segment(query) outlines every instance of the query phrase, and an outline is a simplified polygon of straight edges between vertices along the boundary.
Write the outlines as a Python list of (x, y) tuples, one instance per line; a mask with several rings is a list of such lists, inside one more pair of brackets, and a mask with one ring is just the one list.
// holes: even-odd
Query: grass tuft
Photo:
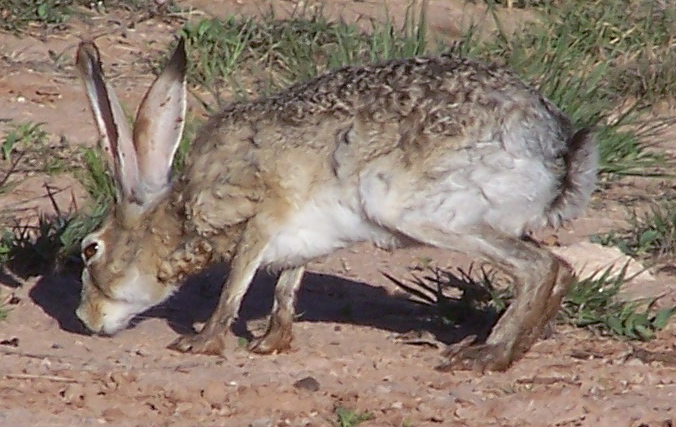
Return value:
[(0, 154), (3, 161), (12, 161), (12, 156), (19, 146), (24, 146), (25, 149), (29, 149), (33, 146), (39, 146), (44, 145), (48, 137), (47, 132), (42, 129), (42, 123), (25, 122), (20, 124), (14, 124), (2, 140), (0, 144)]
[(612, 245), (617, 247), (624, 253), (630, 256), (650, 259), (655, 262), (659, 262), (664, 259), (673, 259), (676, 255), (676, 201), (668, 200), (653, 205), (650, 210), (642, 214), (633, 212), (628, 219), (629, 225), (627, 229), (592, 236), (591, 241), (606, 246)]
[(267, 94), (298, 81), (306, 80), (326, 71), (347, 65), (360, 64), (393, 58), (411, 56), (424, 53), (427, 49), (425, 35), (425, 14), (421, 12), (417, 14), (409, 7), (403, 27), (397, 29), (392, 22), (371, 21), (371, 30), (368, 34), (360, 31), (356, 25), (338, 21), (330, 21), (323, 14), (321, 9), (309, 15), (302, 12), (288, 19), (280, 20), (271, 12), (260, 19), (230, 17), (226, 20), (210, 19), (189, 23), (183, 28), (182, 33), (188, 43), (191, 60), (189, 75), (190, 82), (201, 86), (220, 102), (222, 95), (229, 90), (237, 97), (244, 98), (249, 94), (245, 88), (255, 87), (259, 93)]
[(190, 145), (198, 132), (202, 125), (201, 120), (189, 115), (186, 120), (182, 136), (173, 161), (172, 168), (173, 173), (175, 174), (182, 170), (185, 162), (186, 156), (190, 148)]
[(42, 123), (24, 122), (22, 123), (10, 123), (9, 127), (5, 134), (0, 140), (0, 193), (5, 193), (18, 183), (18, 177), (33, 172), (44, 172), (50, 175), (66, 171), (74, 167), (71, 151), (64, 137), (58, 138), (42, 129)]
[(9, 309), (8, 308), (3, 305), (5, 304), (0, 303), (0, 322), (6, 320), (8, 316), (9, 313)]
[(655, 337), (655, 332), (664, 328), (672, 315), (676, 314), (676, 307), (664, 308), (657, 310), (653, 309), (656, 299), (649, 301), (623, 301), (619, 296), (622, 286), (627, 280), (626, 267), (618, 274), (611, 277), (611, 268), (583, 279), (579, 279), (574, 282), (564, 300), (560, 314), (561, 321), (578, 327), (582, 327), (598, 333), (636, 340), (649, 340)]
[(15, 32), (19, 32), (31, 24), (38, 24), (43, 26), (50, 25), (57, 25), (62, 24), (67, 21), (74, 12), (73, 7), (74, 5), (72, 0), (49, 0), (37, 2), (32, 0), (0, 0), (0, 30)]
[(103, 207), (96, 207), (94, 211), (88, 215), (81, 214), (65, 216), (41, 217), (36, 226), (24, 225), (17, 225), (4, 231), (4, 235), (0, 249), (0, 263), (6, 265), (15, 273), (21, 277), (29, 277), (46, 274), (58, 270), (66, 269), (74, 265), (80, 266), (79, 252), (81, 239), (94, 230), (100, 223), (105, 213)]
[(337, 425), (340, 427), (354, 427), (365, 421), (371, 420), (375, 418), (374, 415), (368, 412), (360, 412), (350, 409), (345, 408), (341, 406), (335, 408), (335, 413), (337, 417)]
[(0, 295), (0, 322), (6, 320), (9, 315), (9, 313), (11, 310), (8, 303), (8, 299), (1, 292)]
[(94, 201), (95, 205), (100, 206), (108, 206), (114, 201), (116, 189), (114, 181), (107, 167), (104, 153), (101, 148), (97, 147), (93, 148), (86, 147), (82, 149), (82, 157), (84, 165), (83, 169), (76, 174), (76, 176), (84, 186), (90, 196)]
[(149, 2), (141, 0), (100, 0), (96, 1), (86, 0), (0, 0), (0, 31), (6, 31), (16, 33), (21, 33), (31, 26), (38, 26), (44, 28), (64, 29), (68, 20), (75, 16), (80, 15), (90, 9), (94, 9), (99, 12), (103, 12), (115, 9), (121, 9), (145, 14), (149, 17), (167, 12), (172, 13), (179, 10), (171, 0), (160, 6), (154, 2)]

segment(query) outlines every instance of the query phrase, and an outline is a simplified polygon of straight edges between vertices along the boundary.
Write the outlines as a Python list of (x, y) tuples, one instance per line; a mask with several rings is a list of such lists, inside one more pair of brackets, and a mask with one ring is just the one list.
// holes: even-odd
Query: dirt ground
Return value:
[[(7, 319), (0, 323), (0, 426), (138, 425), (235, 426), (336, 426), (336, 409), (340, 407), (373, 415), (360, 426), (515, 426), (538, 425), (567, 426), (672, 426), (676, 419), (676, 328), (672, 323), (649, 343), (630, 343), (596, 336), (583, 330), (559, 326), (507, 372), (482, 375), (464, 371), (441, 373), (433, 368), (442, 361), (441, 348), (422, 342), (414, 346), (399, 339), (402, 333), (423, 330), (449, 344), (469, 333), (463, 330), (441, 331), (427, 322), (432, 308), (411, 302), (382, 272), (406, 282), (425, 265), (467, 268), (471, 259), (430, 249), (410, 249), (389, 253), (364, 245), (345, 250), (312, 265), (300, 293), (294, 345), (291, 352), (272, 356), (250, 355), (238, 343), (262, 332), (271, 302), (273, 278), (261, 273), (247, 299), (227, 358), (179, 354), (164, 348), (181, 332), (206, 319), (214, 305), (223, 272), (219, 265), (192, 280), (168, 303), (147, 313), (131, 328), (111, 338), (86, 335), (74, 312), (79, 296), (79, 277), (58, 275), (35, 278), (22, 285), (10, 276), (0, 276), (0, 296), (12, 307)], [(69, 145), (93, 144), (97, 136), (81, 84), (76, 78), (72, 60), (79, 38), (96, 36), (109, 79), (126, 105), (135, 106), (151, 78), (149, 60), (163, 52), (181, 23), (174, 19), (144, 19), (121, 11), (69, 22), (66, 30), (43, 32), (37, 29), (20, 38), (0, 32), (0, 132), (6, 129), (8, 121), (40, 121), (49, 133), (65, 136)], [(622, 226), (628, 199), (639, 203), (651, 194), (674, 194), (675, 182), (638, 180), (607, 185), (595, 195), (591, 211), (568, 229), (547, 236), (547, 241), (566, 246), (586, 240), (586, 235)], [(33, 173), (24, 175), (8, 194), (0, 195), (0, 206), (15, 208), (27, 221), (41, 213), (54, 214), (53, 202), (46, 196), (45, 183), (54, 189), (56, 203), (64, 210), (82, 205), (85, 192), (75, 179)], [(431, 30), (451, 38), (483, 12), (479, 2), (430, 1)], [(196, 7), (196, 14), (254, 14), (262, 10), (257, 2), (208, 0), (178, 2)], [(351, 20), (361, 15), (382, 17), (383, 3), (329, 0), (324, 12)], [(667, 267), (634, 288), (660, 295), (665, 304), (676, 302), (676, 275)], [(526, 10), (502, 10), (513, 25), (532, 18)], [(387, 2), (392, 17), (402, 17), (406, 1)], [(661, 147), (675, 153), (676, 130), (672, 129), (672, 143)], [(666, 354), (663, 361), (650, 360), (649, 354)], [(282, 13), (292, 2), (276, 2)]]

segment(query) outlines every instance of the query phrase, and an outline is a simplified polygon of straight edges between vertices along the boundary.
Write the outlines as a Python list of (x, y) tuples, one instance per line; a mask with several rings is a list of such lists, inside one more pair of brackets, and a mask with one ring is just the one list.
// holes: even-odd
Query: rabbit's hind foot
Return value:
[(435, 367), (436, 370), (444, 372), (456, 370), (473, 370), (482, 373), (488, 371), (502, 371), (508, 368), (511, 364), (513, 355), (511, 350), (503, 344), (471, 344), (465, 340), (462, 341), (451, 345), (444, 351), (443, 355), (447, 360)]

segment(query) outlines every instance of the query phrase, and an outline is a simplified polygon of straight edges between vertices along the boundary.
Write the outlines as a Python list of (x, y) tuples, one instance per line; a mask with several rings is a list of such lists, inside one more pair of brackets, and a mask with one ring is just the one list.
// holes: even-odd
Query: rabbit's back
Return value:
[[(499, 131), (505, 119), (512, 117), (552, 122), (553, 136), (567, 138), (572, 131), (569, 121), (557, 108), (508, 70), (465, 58), (447, 56), (399, 59), (362, 67), (346, 67), (290, 87), (272, 96), (230, 104), (212, 118), (194, 144), (197, 156), (213, 154), (225, 145), (232, 146), (238, 130), (246, 129), (255, 135), (249, 139), (259, 148), (291, 148), (299, 146), (305, 149), (321, 148), (335, 145), (335, 138), (328, 140), (313, 130), (325, 130), (322, 124), (328, 121), (335, 129), (361, 118), (374, 123), (407, 119), (416, 123), (416, 132), (434, 137), (429, 142), (441, 142), (443, 136), (463, 139), (465, 144), (472, 144), (477, 131), (488, 129)], [(267, 138), (256, 134), (271, 127), (278, 135), (303, 133), (306, 138)], [(546, 147), (544, 143), (533, 149), (554, 152), (561, 151), (560, 141), (548, 141), (560, 147)], [(213, 138), (214, 133), (223, 133), (228, 139)]]

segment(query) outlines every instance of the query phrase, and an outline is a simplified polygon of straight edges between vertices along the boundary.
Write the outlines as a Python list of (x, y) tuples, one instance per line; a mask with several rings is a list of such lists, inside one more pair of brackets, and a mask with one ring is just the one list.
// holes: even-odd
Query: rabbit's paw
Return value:
[(513, 360), (513, 352), (508, 349), (503, 345), (497, 344), (487, 344), (469, 345), (464, 341), (450, 346), (444, 351), (443, 355), (448, 360), (434, 368), (439, 371), (466, 370), (472, 370), (480, 372), (493, 371), (503, 371), (508, 368)]
[(220, 356), (224, 355), (225, 345), (225, 338), (224, 334), (204, 334), (200, 333), (195, 335), (185, 335), (178, 338), (168, 346), (169, 349), (185, 353), (216, 355)]

